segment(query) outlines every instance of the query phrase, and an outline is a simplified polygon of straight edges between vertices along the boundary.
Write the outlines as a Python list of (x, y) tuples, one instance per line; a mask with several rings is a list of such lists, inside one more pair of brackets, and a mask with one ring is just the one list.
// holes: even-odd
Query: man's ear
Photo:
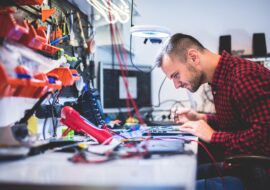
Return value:
[(198, 64), (199, 62), (199, 58), (198, 51), (195, 49), (189, 49), (188, 51), (188, 55), (189, 59), (191, 59), (193, 63)]

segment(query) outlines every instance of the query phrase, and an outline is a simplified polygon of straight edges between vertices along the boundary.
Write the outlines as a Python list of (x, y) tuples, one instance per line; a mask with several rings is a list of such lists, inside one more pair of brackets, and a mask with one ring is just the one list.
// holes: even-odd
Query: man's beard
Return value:
[(190, 65), (188, 65), (187, 68), (192, 74), (192, 78), (189, 82), (189, 83), (191, 87), (191, 89), (188, 89), (192, 92), (196, 92), (203, 83), (203, 82), (205, 78), (204, 74), (198, 70), (194, 67)]

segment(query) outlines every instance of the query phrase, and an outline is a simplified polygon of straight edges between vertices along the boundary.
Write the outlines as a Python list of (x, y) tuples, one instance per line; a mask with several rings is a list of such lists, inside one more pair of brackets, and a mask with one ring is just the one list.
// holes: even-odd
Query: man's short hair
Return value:
[(166, 54), (170, 56), (172, 55), (175, 56), (181, 61), (185, 62), (186, 60), (186, 53), (189, 48), (194, 48), (200, 51), (202, 51), (205, 49), (203, 45), (196, 39), (193, 37), (192, 36), (180, 33), (176, 33), (167, 40), (159, 53), (156, 59), (156, 63), (158, 67), (161, 67), (162, 65), (164, 55), (166, 55)]

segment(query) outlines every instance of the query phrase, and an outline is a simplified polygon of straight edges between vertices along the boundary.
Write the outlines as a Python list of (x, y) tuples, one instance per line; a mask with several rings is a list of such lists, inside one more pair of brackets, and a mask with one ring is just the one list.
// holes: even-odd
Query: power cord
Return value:
[(164, 84), (166, 80), (167, 76), (165, 76), (159, 88), (158, 95), (158, 105), (154, 105), (151, 107), (160, 107), (161, 104), (160, 97), (162, 87)]

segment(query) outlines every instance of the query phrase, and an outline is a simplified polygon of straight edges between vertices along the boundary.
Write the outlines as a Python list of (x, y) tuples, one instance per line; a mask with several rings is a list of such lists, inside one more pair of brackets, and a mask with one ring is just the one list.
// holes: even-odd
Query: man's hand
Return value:
[(179, 129), (181, 131), (188, 132), (198, 137), (204, 141), (206, 142), (210, 142), (212, 136), (215, 131), (203, 120), (199, 120), (197, 121), (189, 121), (180, 126)]
[(206, 118), (205, 114), (200, 114), (195, 111), (191, 110), (193, 109), (188, 108), (184, 108), (182, 109), (181, 109), (174, 111), (174, 119), (176, 123), (184, 123), (188, 121), (207, 120), (206, 119)]

